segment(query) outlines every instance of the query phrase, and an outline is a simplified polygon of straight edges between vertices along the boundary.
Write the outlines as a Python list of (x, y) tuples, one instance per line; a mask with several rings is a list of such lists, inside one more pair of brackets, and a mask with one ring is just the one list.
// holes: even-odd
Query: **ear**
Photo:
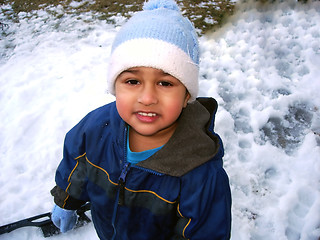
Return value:
[(186, 107), (188, 102), (191, 97), (190, 93), (186, 90), (186, 95), (184, 101), (183, 107), (185, 108)]

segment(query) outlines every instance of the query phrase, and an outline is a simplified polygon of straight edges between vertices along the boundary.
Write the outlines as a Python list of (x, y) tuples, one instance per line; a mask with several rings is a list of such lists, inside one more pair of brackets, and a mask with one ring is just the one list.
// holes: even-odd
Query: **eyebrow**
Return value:
[(130, 73), (134, 73), (139, 72), (139, 70), (135, 70), (131, 69), (132, 70), (128, 69), (123, 71), (122, 70), (121, 74), (124, 73), (128, 73), (126, 72)]
[[(137, 69), (129, 69), (122, 71), (119, 75), (119, 76), (125, 73), (133, 73), (133, 74), (141, 72), (141, 70)], [(159, 74), (163, 75), (164, 76), (170, 76), (172, 75), (168, 73), (163, 71), (164, 70), (158, 69), (159, 70)]]

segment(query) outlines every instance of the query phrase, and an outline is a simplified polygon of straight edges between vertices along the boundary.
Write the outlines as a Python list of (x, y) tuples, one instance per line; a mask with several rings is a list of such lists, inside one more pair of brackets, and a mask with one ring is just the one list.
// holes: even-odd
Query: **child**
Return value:
[(52, 213), (52, 220), (63, 233), (72, 229), (77, 220), (75, 210), (87, 202), (91, 202), (91, 212), (94, 225), (100, 239), (146, 240), (163, 239), (229, 239), (231, 224), (231, 198), (228, 178), (222, 166), (223, 148), (221, 140), (213, 131), (217, 102), (211, 98), (196, 98), (198, 91), (199, 51), (197, 36), (192, 24), (182, 16), (178, 7), (173, 0), (151, 0), (144, 5), (144, 10), (134, 15), (122, 28), (115, 38), (112, 49), (108, 74), (108, 84), (110, 92), (116, 96), (116, 101), (92, 111), (72, 129), (66, 135), (63, 158), (56, 172), (56, 187), (51, 191), (56, 205)]

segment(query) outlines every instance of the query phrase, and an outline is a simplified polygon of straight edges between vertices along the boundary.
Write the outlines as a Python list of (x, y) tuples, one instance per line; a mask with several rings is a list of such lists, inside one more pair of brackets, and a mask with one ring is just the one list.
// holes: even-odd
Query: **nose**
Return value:
[(141, 90), (141, 91), (138, 98), (138, 102), (146, 106), (147, 106), (159, 103), (158, 102), (158, 99), (155, 87), (153, 86), (144, 86)]

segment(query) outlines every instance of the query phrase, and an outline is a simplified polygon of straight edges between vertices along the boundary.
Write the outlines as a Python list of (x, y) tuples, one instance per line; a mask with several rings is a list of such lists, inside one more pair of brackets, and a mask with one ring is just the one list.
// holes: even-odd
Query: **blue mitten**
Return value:
[(52, 211), (51, 218), (51, 219), (55, 226), (59, 228), (62, 233), (64, 233), (72, 229), (75, 225), (77, 221), (77, 215), (75, 210), (69, 210), (63, 209), (56, 205), (55, 205)]

